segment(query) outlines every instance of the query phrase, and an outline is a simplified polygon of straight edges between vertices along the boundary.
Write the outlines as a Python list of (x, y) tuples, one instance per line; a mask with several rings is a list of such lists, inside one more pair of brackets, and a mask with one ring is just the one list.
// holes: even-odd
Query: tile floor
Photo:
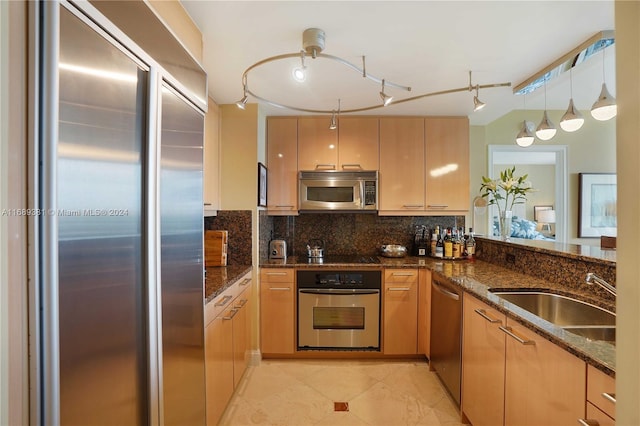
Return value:
[[(426, 362), (410, 361), (286, 360), (263, 360), (259, 366), (249, 367), (219, 424), (232, 426), (241, 425), (384, 425), (461, 425), (459, 412), (456, 406)], [(348, 402), (348, 411), (334, 411), (334, 402)]]

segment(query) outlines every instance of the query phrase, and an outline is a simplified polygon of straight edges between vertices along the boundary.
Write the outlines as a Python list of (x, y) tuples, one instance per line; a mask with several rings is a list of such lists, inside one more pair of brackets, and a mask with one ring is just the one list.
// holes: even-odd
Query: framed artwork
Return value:
[(616, 174), (604, 173), (579, 173), (579, 204), (578, 237), (589, 237), (612, 236), (617, 235), (617, 185)]
[(535, 222), (539, 222), (539, 212), (549, 210), (553, 210), (553, 206), (549, 205), (538, 205), (534, 206), (534, 220)]
[(259, 162), (258, 165), (258, 206), (265, 207), (267, 206), (267, 169), (265, 165)]

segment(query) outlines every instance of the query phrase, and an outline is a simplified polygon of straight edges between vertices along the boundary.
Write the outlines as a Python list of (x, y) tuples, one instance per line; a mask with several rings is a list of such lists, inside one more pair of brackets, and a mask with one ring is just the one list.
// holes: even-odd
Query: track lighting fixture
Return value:
[(383, 78), (382, 83), (382, 89), (380, 93), (379, 93), (382, 100), (383, 106), (387, 106), (388, 105), (392, 102), (393, 98), (392, 96), (389, 96), (385, 94), (385, 81)]
[(337, 115), (339, 115), (340, 111), (340, 99), (338, 99), (338, 110), (333, 110), (329, 127), (330, 130), (334, 130), (337, 129)]
[(555, 135), (557, 131), (555, 126), (548, 117), (547, 110), (546, 87), (546, 82), (544, 86), (545, 104), (545, 108), (542, 120), (538, 126), (535, 133), (538, 138), (545, 141), (552, 139)]
[[(308, 28), (303, 33), (303, 50), (295, 53), (287, 53), (269, 57), (261, 60), (248, 67), (242, 74), (244, 96), (237, 104), (239, 108), (243, 108), (247, 101), (247, 96), (249, 95), (261, 102), (277, 107), (302, 112), (320, 114), (333, 114), (363, 112), (387, 106), (391, 103), (395, 104), (412, 101), (432, 96), (475, 90), (474, 103), (475, 110), (481, 109), (485, 105), (478, 98), (478, 89), (505, 87), (511, 86), (511, 82), (471, 86), (458, 88), (438, 91), (400, 99), (388, 95), (385, 90), (390, 87), (404, 91), (411, 91), (411, 87), (400, 85), (372, 75), (367, 72), (365, 62), (366, 57), (362, 56), (362, 66), (360, 67), (346, 60), (339, 57), (323, 53), (325, 42), (325, 34), (323, 30), (316, 28)], [(301, 66), (292, 70), (293, 77), (298, 81), (302, 82), (307, 68), (304, 61), (307, 54), (314, 60), (319, 59), (334, 61), (350, 69), (359, 73), (362, 77), (382, 85), (382, 89), (379, 93), (382, 102), (374, 105), (355, 107), (341, 111), (332, 109), (307, 108), (284, 104), (262, 97), (248, 89), (247, 81), (250, 72), (268, 63), (300, 57)]]
[(474, 105), (474, 112), (480, 110), (486, 106), (486, 104), (479, 100), (478, 95), (478, 88), (476, 85), (476, 94), (473, 99)]
[(608, 92), (605, 81), (605, 49), (603, 49), (602, 57), (603, 67), (603, 82), (601, 92), (597, 100), (593, 105), (591, 109), (591, 114), (596, 120), (603, 121), (609, 120), (617, 115), (617, 106), (615, 98)]
[(245, 82), (243, 85), (243, 95), (242, 99), (237, 102), (236, 103), (237, 107), (243, 110), (245, 110), (246, 104), (248, 101), (248, 97), (247, 93), (248, 91), (246, 81)]

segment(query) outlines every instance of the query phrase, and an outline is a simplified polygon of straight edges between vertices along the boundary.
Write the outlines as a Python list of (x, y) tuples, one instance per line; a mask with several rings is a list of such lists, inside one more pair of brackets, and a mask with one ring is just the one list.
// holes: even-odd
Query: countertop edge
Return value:
[(204, 303), (205, 305), (214, 299), (234, 284), (241, 278), (253, 269), (253, 265), (230, 265), (232, 266), (220, 267), (214, 267), (206, 268)]

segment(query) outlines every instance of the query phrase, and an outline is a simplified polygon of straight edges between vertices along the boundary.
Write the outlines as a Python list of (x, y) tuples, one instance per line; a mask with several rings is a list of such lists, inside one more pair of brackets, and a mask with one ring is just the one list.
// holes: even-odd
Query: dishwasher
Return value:
[(430, 366), (437, 374), (455, 401), (460, 405), (461, 391), (461, 342), (462, 320), (462, 291), (453, 284), (447, 282), (448, 280), (434, 274), (432, 283), (431, 296), (431, 353)]

